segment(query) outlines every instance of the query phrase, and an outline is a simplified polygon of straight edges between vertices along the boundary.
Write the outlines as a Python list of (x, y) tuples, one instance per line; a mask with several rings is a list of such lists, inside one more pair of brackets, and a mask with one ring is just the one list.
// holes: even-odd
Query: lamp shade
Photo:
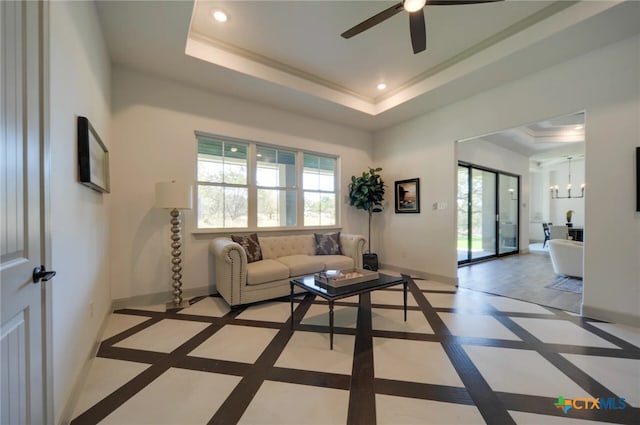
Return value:
[(189, 184), (172, 181), (173, 182), (166, 182), (156, 183), (155, 190), (155, 208), (178, 209), (192, 209), (192, 188)]

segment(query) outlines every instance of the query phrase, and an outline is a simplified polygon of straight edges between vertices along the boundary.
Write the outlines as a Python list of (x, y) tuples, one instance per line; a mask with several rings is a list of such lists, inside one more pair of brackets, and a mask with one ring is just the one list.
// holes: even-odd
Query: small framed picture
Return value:
[(99, 192), (110, 193), (109, 164), (109, 152), (99, 136), (89, 121), (86, 117), (79, 116), (77, 121), (78, 139), (78, 151), (79, 179), (81, 183)]
[(419, 178), (395, 181), (395, 213), (420, 213), (420, 208), (419, 196), (420, 192), (419, 183)]

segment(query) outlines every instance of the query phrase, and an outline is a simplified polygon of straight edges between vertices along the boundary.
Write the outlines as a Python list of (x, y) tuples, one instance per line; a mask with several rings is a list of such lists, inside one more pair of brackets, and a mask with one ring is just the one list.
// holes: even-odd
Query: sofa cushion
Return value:
[(347, 256), (341, 255), (324, 255), (319, 257), (324, 263), (324, 270), (341, 270), (354, 268), (354, 263), (353, 259)]
[(328, 234), (315, 233), (315, 255), (341, 255), (342, 253), (340, 241), (340, 232), (333, 233), (326, 233)]
[(302, 255), (291, 255), (278, 258), (276, 260), (288, 267), (289, 271), (290, 277), (308, 275), (324, 270), (324, 263), (321, 257)]
[(307, 234), (303, 235), (273, 236), (261, 236), (260, 241), (263, 257), (265, 259), (276, 259), (282, 257), (294, 255), (315, 255), (315, 239), (313, 234)]
[(273, 260), (262, 260), (247, 264), (247, 285), (254, 285), (273, 281), (285, 279), (289, 278), (289, 268), (280, 262)]
[(257, 233), (253, 233), (245, 236), (241, 235), (231, 235), (231, 239), (235, 242), (239, 244), (244, 248), (247, 258), (247, 262), (250, 263), (257, 261), (259, 261), (263, 259), (260, 245)]

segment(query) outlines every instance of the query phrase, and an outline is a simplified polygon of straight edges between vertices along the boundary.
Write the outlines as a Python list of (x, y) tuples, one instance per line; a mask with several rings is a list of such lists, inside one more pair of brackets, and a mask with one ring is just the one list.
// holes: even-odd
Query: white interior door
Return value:
[(1, 49), (0, 84), (1, 88), (0, 117), (0, 163), (2, 167), (0, 174), (0, 291), (1, 304), (0, 361), (1, 389), (0, 424), (41, 424), (47, 422), (45, 406), (45, 372), (44, 313), (45, 287), (40, 283), (33, 283), (33, 269), (43, 264), (44, 253), (43, 198), (42, 187), (44, 183), (41, 163), (43, 142), (43, 132), (42, 47), (42, 25), (39, 19), (43, 6), (40, 2), (30, 1), (26, 2), (0, 1), (0, 31)]

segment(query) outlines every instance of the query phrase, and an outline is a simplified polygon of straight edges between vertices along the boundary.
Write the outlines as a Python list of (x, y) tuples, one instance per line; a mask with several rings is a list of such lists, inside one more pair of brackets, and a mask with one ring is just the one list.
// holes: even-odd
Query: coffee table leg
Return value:
[(408, 284), (406, 280), (403, 282), (403, 286), (404, 306), (404, 320), (406, 323), (407, 319), (407, 288)]
[(329, 301), (330, 315), (329, 313), (330, 325), (330, 348), (332, 351), (333, 347), (333, 340), (334, 320), (334, 305), (333, 301)]
[(293, 325), (294, 316), (293, 318), (294, 312), (293, 302), (294, 292), (294, 287), (293, 283), (290, 283), (290, 300), (291, 320), (291, 329), (295, 328), (294, 327)]

